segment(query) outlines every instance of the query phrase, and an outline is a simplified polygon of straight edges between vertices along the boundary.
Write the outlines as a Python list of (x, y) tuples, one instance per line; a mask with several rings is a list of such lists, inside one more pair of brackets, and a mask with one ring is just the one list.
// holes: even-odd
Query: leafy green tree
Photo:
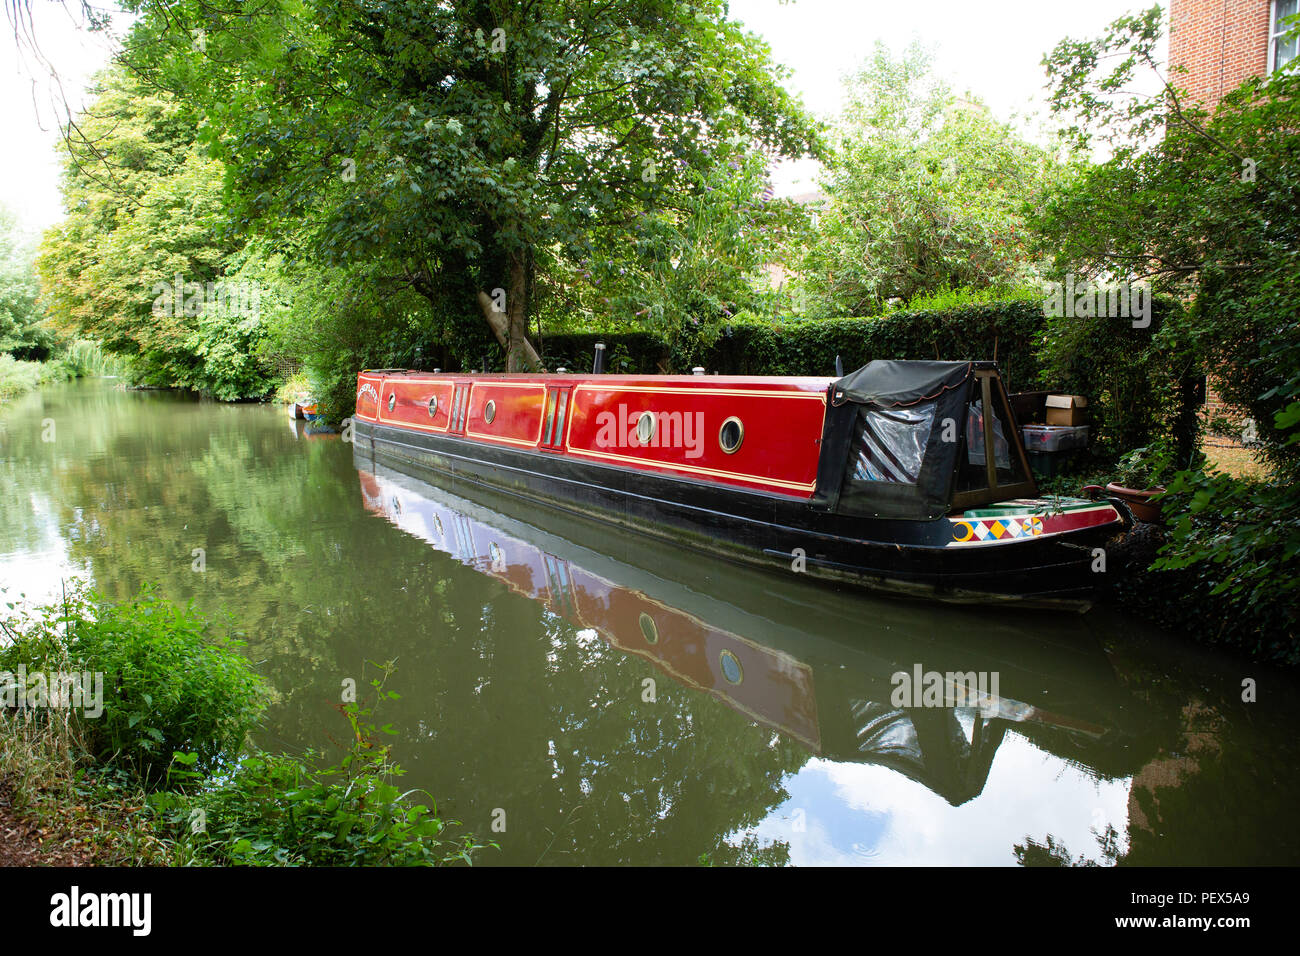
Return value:
[(824, 187), (829, 200), (799, 268), (816, 310), (835, 315), (879, 313), (889, 299), (907, 300), (946, 289), (1012, 287), (1033, 275), (1026, 239), (1024, 202), (1052, 176), (1055, 164), (1047, 153), (1023, 141), (977, 100), (957, 96), (932, 75), (929, 57), (915, 45), (897, 60), (880, 43), (863, 69), (848, 81), (846, 106), (835, 131)]
[(279, 235), (302, 229), (321, 265), (339, 269), (366, 263), (429, 300), (434, 322), (449, 323), (476, 310), (506, 352), (511, 370), (538, 362), (527, 333), (538, 285), (560, 257), (583, 260), (594, 231), (674, 204), (702, 188), (698, 174), (717, 163), (727, 140), (794, 156), (812, 147), (814, 127), (778, 82), (766, 46), (727, 17), (723, 0), (617, 0), (597, 5), (556, 0), (520, 4), (496, 0), (444, 4), (319, 0), (214, 6), (198, 0), (163, 5), (140, 0), (130, 6), (143, 14), (127, 47), (134, 66), (197, 103), (208, 119), (204, 136), (226, 165), (234, 221)]
[(224, 280), (243, 244), (227, 227), (221, 197), (223, 169), (196, 141), (196, 118), (180, 103), (116, 66), (102, 75), (92, 107), (72, 123), (63, 143), (65, 170), (62, 190), (68, 217), (45, 233), (38, 262), (49, 319), (59, 330), (99, 341), (107, 351), (132, 358), (135, 375), (151, 384), (209, 390), (224, 398), (253, 397), (267, 393), (270, 383), (263, 368), (248, 368), (248, 347), (257, 338), (256, 289), (238, 290)]
[(557, 261), (555, 290), (544, 304), (548, 328), (650, 328), (668, 336), (707, 337), (712, 324), (741, 312), (769, 313), (776, 301), (763, 267), (785, 259), (786, 253), (807, 226), (802, 209), (791, 201), (770, 198), (769, 156), (730, 145), (718, 157), (726, 159), (703, 171), (683, 170), (695, 185), (678, 207), (636, 211), (630, 222), (616, 222), (593, 232), (583, 259)]
[(37, 302), (38, 285), (34, 268), (34, 251), (22, 235), (17, 218), (6, 208), (0, 205), (0, 353), (6, 353), (23, 360), (45, 359), (49, 354), (55, 340), (50, 331), (40, 324), (44, 316)]

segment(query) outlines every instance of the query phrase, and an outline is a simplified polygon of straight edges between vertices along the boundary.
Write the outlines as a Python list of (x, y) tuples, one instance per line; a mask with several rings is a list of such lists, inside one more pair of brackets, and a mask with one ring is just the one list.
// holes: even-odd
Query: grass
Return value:
[(0, 354), (0, 402), (5, 402), (36, 388), (49, 378), (44, 363), (17, 360), (6, 354)]
[(17, 360), (8, 354), (0, 353), (0, 404), (8, 401), (48, 383), (93, 376), (122, 375), (127, 371), (126, 363), (118, 357), (107, 354), (95, 343), (87, 340), (76, 340), (61, 356), (42, 362)]
[(1265, 479), (1270, 475), (1270, 470), (1257, 453), (1248, 448), (1235, 444), (1212, 444), (1208, 441), (1201, 446), (1207, 461), (1207, 467), (1236, 478), (1249, 479)]
[(0, 814), (6, 807), (25, 837), (0, 848), (0, 864), (104, 865), (109, 866), (136, 865), (165, 866), (183, 862), (176, 843), (158, 831), (149, 815), (141, 812), (147, 801), (145, 792), (124, 775), (87, 767), (81, 757), (82, 749), (74, 723), (67, 719), (49, 719), (0, 707)]

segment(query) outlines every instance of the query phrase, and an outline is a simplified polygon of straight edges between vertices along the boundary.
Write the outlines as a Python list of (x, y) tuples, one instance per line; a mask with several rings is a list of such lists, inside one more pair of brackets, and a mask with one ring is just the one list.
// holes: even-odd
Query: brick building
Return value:
[(1170, 0), (1169, 65), (1186, 67), (1187, 73), (1171, 77), (1173, 84), (1187, 90), (1192, 98), (1211, 109), (1228, 92), (1250, 77), (1267, 75), (1285, 66), (1297, 56), (1297, 40), (1284, 40), (1288, 27), (1285, 19), (1300, 12), (1300, 0)]

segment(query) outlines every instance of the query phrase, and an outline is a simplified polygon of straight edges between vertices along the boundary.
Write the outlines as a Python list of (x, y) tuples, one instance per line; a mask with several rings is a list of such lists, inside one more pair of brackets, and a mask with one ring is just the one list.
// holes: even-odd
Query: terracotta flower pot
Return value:
[(1148, 523), (1162, 523), (1161, 503), (1152, 503), (1150, 499), (1166, 491), (1163, 485), (1144, 490), (1128, 488), (1114, 483), (1108, 483), (1105, 490), (1112, 495), (1125, 501), (1137, 520)]

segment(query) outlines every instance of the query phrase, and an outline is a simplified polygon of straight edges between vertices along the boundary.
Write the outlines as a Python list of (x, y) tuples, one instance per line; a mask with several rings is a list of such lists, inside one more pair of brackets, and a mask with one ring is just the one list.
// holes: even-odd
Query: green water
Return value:
[[(1086, 616), (932, 607), (825, 589), (798, 578), (739, 569), (591, 522), (423, 475), (398, 473), (334, 436), (309, 436), (278, 408), (219, 404), (86, 382), (42, 390), (0, 408), (0, 580), (9, 600), (52, 597), (67, 578), (84, 578), (110, 599), (125, 598), (145, 581), (214, 615), (229, 612), (247, 635), (248, 653), (278, 692), (261, 744), (281, 748), (329, 747), (344, 725), (334, 708), (348, 679), (364, 685), (368, 661), (397, 660), (392, 686), (403, 695), (378, 715), (397, 729), (405, 788), (425, 788), (447, 816), (502, 847), (480, 857), (488, 865), (734, 862), (1014, 865), (1017, 848), (1052, 843), (1073, 860), (1151, 864), (1300, 863), (1293, 797), (1300, 773), (1295, 733), (1300, 687), (1293, 677), (1234, 660), (1099, 608)], [(892, 674), (916, 670), (988, 674), (998, 685), (979, 706), (894, 706)], [(1245, 678), (1258, 681), (1258, 703), (1240, 700)]]

